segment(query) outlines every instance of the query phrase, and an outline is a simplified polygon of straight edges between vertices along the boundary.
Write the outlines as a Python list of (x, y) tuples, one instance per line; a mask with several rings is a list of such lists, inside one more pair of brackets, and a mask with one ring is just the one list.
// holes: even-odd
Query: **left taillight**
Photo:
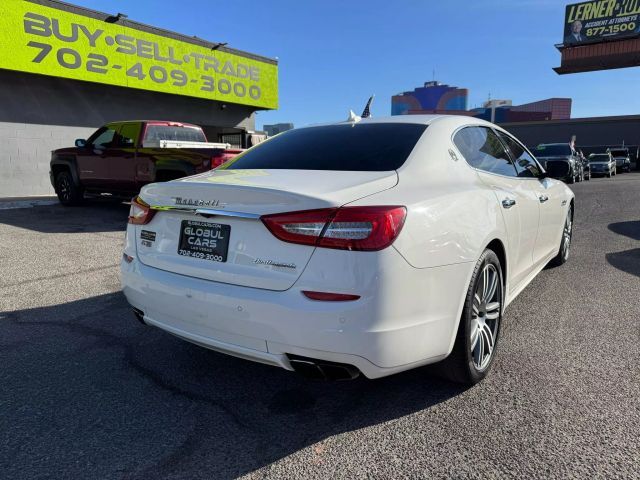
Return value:
[(155, 211), (151, 209), (149, 205), (145, 202), (138, 196), (132, 199), (130, 209), (128, 220), (128, 223), (136, 225), (144, 225), (150, 222), (154, 215)]
[(287, 242), (327, 248), (360, 251), (375, 251), (384, 249), (393, 243), (403, 227), (406, 216), (406, 208), (402, 206), (365, 206), (361, 207), (347, 207), (283, 213), (263, 216), (260, 218), (275, 237)]

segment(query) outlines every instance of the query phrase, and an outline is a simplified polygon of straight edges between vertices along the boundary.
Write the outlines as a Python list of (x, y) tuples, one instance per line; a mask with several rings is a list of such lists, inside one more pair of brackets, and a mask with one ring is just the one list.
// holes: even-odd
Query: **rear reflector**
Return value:
[(130, 211), (128, 219), (128, 223), (138, 225), (144, 225), (150, 222), (153, 217), (155, 213), (155, 210), (152, 210), (149, 205), (145, 202), (137, 195), (131, 202)]
[(383, 249), (391, 245), (402, 229), (406, 216), (406, 208), (401, 206), (367, 206), (363, 207), (348, 207), (292, 212), (262, 216), (261, 219), (274, 236), (286, 242), (337, 249), (361, 251), (374, 251)]
[(345, 294), (333, 293), (325, 292), (305, 291), (301, 291), (305, 296), (310, 299), (320, 301), (352, 301), (357, 300), (361, 297), (359, 295)]

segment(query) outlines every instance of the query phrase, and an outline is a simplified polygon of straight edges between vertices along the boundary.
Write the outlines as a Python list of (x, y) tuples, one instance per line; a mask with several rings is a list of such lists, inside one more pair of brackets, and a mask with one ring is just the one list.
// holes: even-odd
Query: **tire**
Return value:
[(550, 262), (550, 265), (555, 267), (560, 266), (567, 262), (570, 252), (570, 248), (573, 231), (573, 207), (570, 206), (567, 215), (563, 229), (563, 232), (559, 248), (558, 253)]
[(80, 186), (76, 185), (70, 172), (66, 170), (61, 172), (56, 175), (55, 188), (56, 193), (61, 204), (67, 206), (79, 205), (84, 200), (84, 194), (83, 190)]
[[(496, 349), (498, 344), (504, 299), (504, 283), (500, 261), (497, 256), (492, 250), (486, 249), (480, 257), (474, 269), (467, 292), (455, 342), (451, 353), (440, 365), (439, 371), (443, 376), (452, 381), (468, 385), (473, 385), (481, 381), (487, 376), (496, 354)], [(484, 286), (488, 283), (490, 288), (489, 292), (485, 292)]]

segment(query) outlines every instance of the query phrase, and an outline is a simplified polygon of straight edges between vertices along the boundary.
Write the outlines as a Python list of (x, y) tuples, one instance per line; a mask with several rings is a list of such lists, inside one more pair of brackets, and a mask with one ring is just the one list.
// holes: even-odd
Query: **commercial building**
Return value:
[(424, 86), (416, 88), (414, 90), (401, 93), (392, 97), (392, 104), (391, 115), (417, 114), (436, 113), (446, 112), (450, 113), (457, 112), (465, 112), (468, 107), (468, 90), (463, 88), (459, 88), (443, 84), (437, 81), (425, 82)]
[(238, 146), (247, 146), (255, 128), (255, 111), (278, 108), (278, 68), (276, 60), (234, 49), (222, 43), (215, 43), (135, 22), (120, 14), (114, 15), (74, 6), (55, 0), (3, 0), (0, 4), (0, 162), (0, 197), (52, 194), (48, 173), (51, 149), (74, 145), (75, 138), (86, 138), (99, 126), (109, 121), (140, 119), (170, 120), (201, 125), (210, 141), (223, 141)]
[(559, 143), (564, 142), (569, 143), (575, 135), (576, 145), (586, 153), (605, 152), (608, 147), (627, 146), (634, 162), (638, 157), (640, 142), (640, 115), (630, 115), (628, 116), (618, 116), (581, 118), (558, 120), (506, 123), (499, 124), (504, 128), (509, 131), (531, 148), (542, 143)]
[(479, 118), (499, 123), (504, 122), (520, 122), (550, 120), (565, 120), (571, 117), (572, 98), (550, 98), (547, 99), (521, 105), (512, 105), (512, 101), (497, 101), (500, 102), (509, 102), (509, 104), (491, 103), (486, 103), (483, 108), (473, 109), (473, 115)]
[(279, 123), (277, 124), (264, 125), (263, 128), (264, 132), (270, 137), (294, 128), (293, 123)]

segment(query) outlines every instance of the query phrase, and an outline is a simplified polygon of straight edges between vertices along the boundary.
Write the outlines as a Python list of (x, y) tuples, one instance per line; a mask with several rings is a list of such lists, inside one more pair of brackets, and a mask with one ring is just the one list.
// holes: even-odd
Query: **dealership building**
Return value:
[(168, 120), (202, 125), (209, 141), (229, 143), (239, 148), (251, 144), (255, 133), (255, 115), (257, 111), (278, 108), (278, 67), (277, 60), (231, 48), (223, 43), (215, 43), (161, 29), (129, 20), (126, 15), (102, 13), (54, 0), (3, 0), (0, 4), (0, 190), (0, 197), (54, 194), (49, 179), (50, 150), (73, 145), (76, 138), (86, 138), (102, 124), (113, 121), (141, 119)]

